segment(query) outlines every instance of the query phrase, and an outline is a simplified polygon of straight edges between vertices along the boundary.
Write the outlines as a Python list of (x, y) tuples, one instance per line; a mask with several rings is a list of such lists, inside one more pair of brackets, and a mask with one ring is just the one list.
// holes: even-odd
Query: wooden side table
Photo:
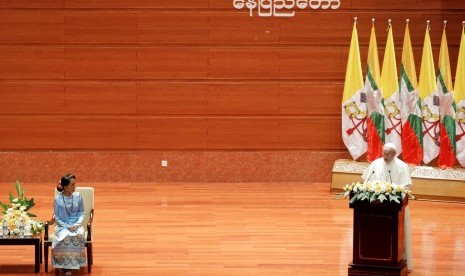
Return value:
[(35, 249), (35, 271), (36, 273), (40, 272), (40, 265), (42, 262), (42, 239), (41, 235), (37, 235), (32, 236), (27, 236), (23, 238), (20, 238), (16, 236), (9, 236), (8, 238), (4, 238), (0, 235), (0, 246), (5, 245), (34, 245)]

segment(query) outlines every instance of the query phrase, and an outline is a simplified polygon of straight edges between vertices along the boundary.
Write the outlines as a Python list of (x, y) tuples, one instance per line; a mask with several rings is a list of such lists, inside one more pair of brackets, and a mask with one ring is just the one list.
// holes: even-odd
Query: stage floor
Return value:
[[(352, 213), (347, 200), (337, 199), (330, 192), (330, 183), (83, 183), (78, 181), (77, 186), (95, 186), (94, 264), (91, 275), (278, 275), (347, 275), (348, 264), (352, 259)], [(465, 270), (465, 204), (424, 201), (410, 201), (414, 272), (408, 275), (462, 275)], [(33, 274), (33, 251), (26, 247), (1, 247), (0, 275)], [(24, 183), (28, 198), (33, 197), (38, 204), (31, 210), (43, 221), (52, 215), (54, 183)], [(8, 201), (8, 191), (15, 192), (13, 183), (0, 183), (0, 202)], [(74, 275), (87, 274), (85, 268)], [(43, 264), (39, 275), (45, 275)], [(49, 275), (55, 275), (55, 270), (51, 269)]]

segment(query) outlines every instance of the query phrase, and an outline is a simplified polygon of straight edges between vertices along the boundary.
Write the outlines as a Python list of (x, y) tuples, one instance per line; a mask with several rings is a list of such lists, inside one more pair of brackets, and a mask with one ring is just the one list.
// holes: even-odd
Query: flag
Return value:
[(456, 115), (455, 119), (456, 125), (456, 157), (461, 166), (465, 168), (465, 30), (465, 21), (462, 29), (462, 33), (458, 58), (456, 74), (454, 88), (454, 92), (456, 103)]
[(420, 164), (423, 158), (422, 137), (422, 127), (421, 102), (419, 99), (417, 78), (413, 53), (409, 31), (408, 20), (407, 22), (403, 44), (401, 69), (400, 78), (400, 89), (402, 110), (402, 133), (401, 137), (402, 143), (402, 157), (405, 162), (416, 165)]
[(342, 135), (343, 141), (355, 161), (357, 159), (366, 152), (366, 139), (365, 135), (366, 113), (366, 96), (363, 92), (363, 81), (357, 31), (356, 20), (355, 18), (350, 46), (343, 93), (342, 104)]
[(422, 57), (419, 81), (419, 93), (422, 104), (421, 107), (422, 112), (423, 138), (423, 162), (426, 164), (430, 163), (433, 159), (437, 157), (439, 153), (439, 99), (437, 91), (437, 86), (435, 80), (435, 70), (429, 33), (429, 22), (428, 24), (425, 36)]
[(453, 166), (455, 162), (456, 145), (455, 140), (456, 129), (455, 128), (455, 106), (453, 93), (452, 80), (450, 66), (448, 47), (446, 35), (446, 26), (444, 25), (442, 38), (441, 42), (437, 75), (437, 86), (440, 105), (439, 109), (440, 115), (440, 147), (438, 161), (438, 166), (444, 168)]
[(366, 155), (369, 163), (382, 156), (382, 149), (384, 142), (385, 135), (384, 134), (384, 110), (382, 102), (382, 94), (378, 87), (380, 76), (378, 53), (376, 37), (375, 33), (374, 20), (373, 21), (373, 25), (371, 31), (368, 52), (367, 67), (364, 90), (367, 97), (367, 117), (366, 130), (367, 148)]
[(397, 156), (402, 153), (401, 140), (401, 121), (400, 98), (398, 86), (398, 80), (395, 53), (391, 23), (389, 21), (388, 34), (384, 56), (380, 82), (380, 87), (384, 98), (385, 128), (385, 142), (393, 143), (397, 149)]

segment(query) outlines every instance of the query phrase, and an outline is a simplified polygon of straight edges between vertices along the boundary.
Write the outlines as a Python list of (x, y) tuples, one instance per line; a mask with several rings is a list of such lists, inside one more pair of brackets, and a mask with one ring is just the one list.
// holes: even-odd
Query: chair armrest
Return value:
[(46, 221), (44, 226), (45, 230), (44, 239), (46, 242), (49, 238), (49, 225), (53, 225), (55, 222), (55, 215), (53, 215), (50, 221)]
[(89, 221), (87, 225), (87, 241), (91, 241), (92, 239), (92, 226), (91, 228), (92, 224), (94, 215), (94, 210), (93, 208), (90, 212), (90, 217)]

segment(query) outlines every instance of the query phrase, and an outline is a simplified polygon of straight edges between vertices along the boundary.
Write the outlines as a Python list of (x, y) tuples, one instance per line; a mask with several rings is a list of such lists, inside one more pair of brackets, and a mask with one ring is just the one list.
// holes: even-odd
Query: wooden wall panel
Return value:
[(136, 77), (137, 64), (136, 60), (137, 56), (137, 50), (130, 48), (106, 48), (102, 47), (96, 48), (72, 48), (70, 47), (65, 49), (65, 75), (67, 79), (131, 79)]
[(50, 9), (57, 8), (63, 8), (64, 6), (65, 0), (37, 0), (33, 1), (27, 0), (19, 0), (15, 1), (5, 0), (0, 0), (0, 8), (18, 8), (31, 9), (40, 8), (38, 9), (46, 8)]
[(63, 25), (64, 21), (63, 13), (59, 12), (40, 11), (40, 12), (35, 11), (29, 12), (20, 12), (16, 11), (12, 12), (0, 11), (0, 43), (41, 43), (39, 42), (56, 43), (63, 42), (64, 29)]
[(0, 150), (48, 149), (46, 150), (57, 149), (62, 149), (64, 146), (64, 140), (66, 136), (64, 133), (65, 125), (63, 118), (38, 117), (39, 116), (31, 117), (0, 116)]
[(139, 49), (137, 53), (137, 72), (138, 78), (147, 79), (206, 79), (208, 70), (208, 49), (204, 48), (176, 47), (167, 47), (163, 48), (155, 48)]
[(102, 9), (123, 8), (134, 9), (132, 8), (145, 9), (152, 8), (177, 9), (175, 8), (181, 9), (190, 8), (188, 9), (197, 8), (209, 8), (209, 0), (178, 0), (174, 1), (158, 0), (116, 0), (112, 1), (102, 0), (62, 0), (65, 2), (66, 8), (97, 8)]
[(343, 83), (332, 82), (330, 83), (280, 83), (279, 114), (310, 115), (324, 115), (339, 116), (341, 109), (341, 91), (343, 91)]
[(49, 114), (62, 114), (64, 112), (64, 85), (60, 83), (23, 83), (19, 82), (11, 83), (0, 82), (0, 114), (10, 115), (29, 114), (38, 114), (42, 115)]
[(278, 148), (279, 138), (279, 120), (271, 118), (238, 118), (236, 119), (222, 118), (216, 119), (208, 119), (208, 149), (245, 149), (249, 150), (254, 149), (273, 149)]
[(151, 119), (141, 119), (137, 120), (137, 148), (148, 149), (174, 149), (207, 149), (207, 144), (208, 126), (207, 119), (202, 118), (198, 119), (194, 118), (168, 118), (164, 119), (160, 118), (155, 118)]
[(356, 15), (359, 19), (358, 29), (363, 72), (365, 68), (371, 18), (375, 16), (380, 63), (384, 53), (387, 19), (392, 17), (398, 68), (400, 63), (406, 17), (411, 19), (410, 29), (418, 75), (427, 19), (431, 20), (431, 35), (435, 65), (438, 58), (443, 19), (449, 20), (447, 30), (452, 71), (454, 76), (465, 5), (463, 1), (414, 0), (407, 4), (402, 0), (383, 2), (372, 0), (341, 0), (341, 8), (337, 10), (297, 10), (295, 17), (286, 18), (250, 16), (248, 11), (234, 9), (230, 0), (182, 0), (178, 1), (152, 0), (64, 0), (10, 1), (0, 0), (0, 146), (2, 150), (167, 150), (305, 150), (336, 151), (345, 150), (340, 135), (340, 105), (353, 20)]
[[(173, 11), (149, 11), (145, 12), (92, 10), (83, 12), (75, 11), (0, 11), (0, 43), (39, 43), (48, 44), (52, 43), (119, 44), (144, 45), (148, 44), (167, 45), (188, 45), (193, 44), (226, 45), (336, 45), (349, 44), (354, 13), (343, 11), (335, 13), (314, 13), (310, 15), (296, 16), (290, 20), (268, 20), (257, 16), (239, 15), (233, 11), (217, 13), (211, 12), (184, 13)], [(404, 33), (406, 17), (411, 20), (410, 31), (413, 45), (422, 45), (426, 26), (426, 20), (431, 20), (431, 32), (441, 34), (444, 19), (448, 21), (448, 37), (451, 45), (459, 45), (463, 16), (463, 12), (452, 12), (444, 13), (432, 10), (415, 13), (400, 11), (393, 13), (384, 11), (375, 13), (362, 10), (356, 14), (359, 20), (358, 28), (360, 45), (368, 45), (372, 17), (376, 18), (377, 35), (380, 47), (384, 47), (387, 34), (385, 31), (388, 19), (392, 19), (395, 40), (402, 42)], [(432, 36), (432, 44), (440, 44), (440, 36)]]
[(234, 114), (247, 115), (258, 115), (262, 114), (271, 115), (277, 114), (279, 109), (279, 97), (281, 92), (278, 83), (248, 83), (246, 84), (212, 84), (209, 89), (208, 113), (216, 115), (225, 114), (236, 115)]
[(137, 35), (137, 14), (134, 12), (86, 12), (67, 12), (64, 18), (64, 30), (65, 34), (64, 38), (65, 42), (92, 43), (135, 43)]
[(209, 103), (208, 89), (209, 85), (205, 83), (191, 83), (185, 82), (181, 83), (137, 83), (137, 114), (150, 114), (154, 115), (169, 114), (206, 114)]
[(177, 44), (202, 44), (209, 43), (209, 35), (210, 31), (209, 22), (209, 17), (204, 13), (190, 13), (168, 12), (146, 12), (137, 14), (137, 43), (144, 43)]
[(405, 1), (399, 0), (385, 1), (381, 2), (376, 0), (351, 0), (351, 8), (356, 9), (392, 10), (403, 9), (411, 10), (424, 9), (424, 10), (431, 9), (445, 9), (443, 10), (452, 9), (465, 9), (465, 2), (458, 0), (409, 0), (407, 4)]
[(6, 47), (0, 47), (1, 66), (0, 67), (0, 79), (63, 79), (64, 77), (63, 69), (64, 57), (64, 49), (59, 47), (50, 48), (44, 47), (19, 47), (10, 46)]
[(136, 114), (137, 106), (137, 96), (136, 92), (137, 88), (135, 83), (128, 83), (72, 83), (66, 85), (64, 98), (65, 102), (63, 107), (65, 114), (77, 114), (84, 115), (89, 114), (93, 115), (98, 114), (124, 115), (129, 114)]
[(65, 148), (76, 149), (130, 149), (134, 149), (137, 147), (136, 140), (136, 122), (134, 119), (124, 118), (93, 118), (69, 117), (64, 120), (65, 127), (64, 130), (64, 143)]
[(296, 149), (303, 148), (316, 150), (327, 149), (343, 149), (344, 147), (342, 142), (341, 133), (342, 126), (340, 118), (336, 117), (322, 117), (314, 116), (310, 118), (289, 119), (283, 118), (279, 120), (279, 130), (280, 146), (283, 148), (287, 148)]

